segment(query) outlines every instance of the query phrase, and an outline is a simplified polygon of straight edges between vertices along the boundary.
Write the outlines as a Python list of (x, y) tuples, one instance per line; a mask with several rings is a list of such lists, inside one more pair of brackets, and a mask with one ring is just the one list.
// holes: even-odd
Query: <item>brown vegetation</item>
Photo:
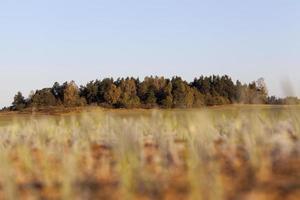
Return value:
[[(242, 200), (259, 199), (278, 200), (285, 199), (292, 200), (300, 198), (300, 168), (299, 135), (297, 122), (298, 114), (292, 115), (285, 111), (273, 122), (271, 118), (278, 111), (248, 111), (244, 113), (231, 113), (224, 110), (167, 112), (159, 111), (146, 116), (142, 115), (126, 117), (110, 112), (92, 112), (77, 116), (71, 115), (61, 118), (33, 119), (4, 126), (0, 128), (1, 135), (0, 172), (0, 199), (7, 199), (148, 199), (211, 199)], [(226, 119), (221, 119), (220, 114), (226, 115)], [(240, 117), (235, 118), (236, 114)]]

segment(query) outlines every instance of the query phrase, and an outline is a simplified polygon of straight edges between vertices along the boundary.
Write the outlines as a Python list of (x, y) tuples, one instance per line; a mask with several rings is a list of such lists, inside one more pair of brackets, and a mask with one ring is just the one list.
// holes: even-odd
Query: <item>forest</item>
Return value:
[(15, 96), (11, 106), (7, 108), (3, 108), (3, 110), (21, 110), (27, 108), (56, 107), (58, 106), (71, 107), (85, 106), (90, 105), (108, 108), (192, 108), (206, 106), (233, 104), (299, 104), (299, 99), (295, 97), (278, 98), (274, 96), (269, 97), (267, 87), (263, 78), (257, 80), (247, 84), (239, 81), (234, 82), (231, 77), (226, 75), (220, 76), (213, 75), (211, 76), (202, 76), (195, 78), (192, 82), (188, 82), (177, 76), (172, 77), (171, 79), (162, 77), (155, 76), (145, 77), (142, 81), (138, 78), (131, 77), (114, 79), (112, 78), (97, 79), (79, 87), (74, 81), (66, 82), (62, 84), (56, 82), (52, 87), (40, 89), (31, 92), (29, 96), (25, 98), (20, 91)]

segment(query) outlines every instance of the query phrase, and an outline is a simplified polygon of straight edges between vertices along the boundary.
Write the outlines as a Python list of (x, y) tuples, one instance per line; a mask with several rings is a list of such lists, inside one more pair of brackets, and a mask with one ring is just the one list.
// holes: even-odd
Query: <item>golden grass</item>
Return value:
[(240, 199), (244, 200), (257, 199), (286, 199), (291, 200), (300, 198), (300, 159), (299, 122), (300, 116), (299, 107), (257, 106), (236, 106), (204, 109), (176, 110), (104, 110), (100, 109), (51, 115), (40, 113), (33, 115), (0, 114), (0, 121), (6, 121), (0, 127), (0, 199), (176, 199), (217, 199)]

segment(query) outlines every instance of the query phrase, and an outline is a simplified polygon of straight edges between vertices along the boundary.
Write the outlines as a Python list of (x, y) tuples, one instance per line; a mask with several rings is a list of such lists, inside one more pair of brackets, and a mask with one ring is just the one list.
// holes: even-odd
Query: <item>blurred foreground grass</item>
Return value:
[(0, 115), (0, 199), (146, 199), (196, 199), (202, 200), (234, 199), (251, 200), (300, 199), (300, 122), (300, 107), (260, 106), (229, 106), (204, 109), (176, 110), (119, 110), (90, 110), (85, 112), (63, 115)]

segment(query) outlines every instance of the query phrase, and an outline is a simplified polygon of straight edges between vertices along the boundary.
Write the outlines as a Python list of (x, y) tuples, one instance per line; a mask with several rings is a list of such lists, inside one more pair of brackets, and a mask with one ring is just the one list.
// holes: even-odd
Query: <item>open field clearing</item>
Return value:
[(166, 199), (175, 200), (183, 199), (216, 200), (220, 199), (233, 200), (278, 200), (282, 199), (291, 200), (300, 199), (300, 106), (225, 106), (204, 109), (170, 110), (89, 110), (74, 113), (50, 115), (42, 114), (35, 115), (7, 113), (0, 114), (0, 199), (143, 199)]

